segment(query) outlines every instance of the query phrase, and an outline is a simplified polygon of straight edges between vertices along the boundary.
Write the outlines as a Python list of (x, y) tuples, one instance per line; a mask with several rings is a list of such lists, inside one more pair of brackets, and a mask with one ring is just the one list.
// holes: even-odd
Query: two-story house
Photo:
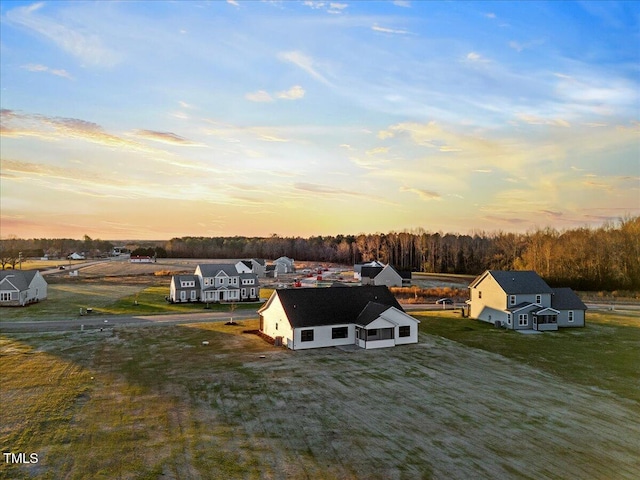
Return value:
[(468, 305), (470, 317), (516, 330), (556, 330), (560, 327), (582, 327), (585, 323), (586, 306), (570, 288), (551, 288), (535, 271), (502, 271), (488, 270), (476, 278), (469, 286), (469, 296)]
[(201, 264), (196, 267), (194, 275), (177, 275), (172, 277), (169, 299), (172, 302), (192, 302), (196, 301), (205, 303), (226, 302), (255, 301), (259, 300), (259, 284), (257, 275), (253, 273), (239, 273), (235, 264)]

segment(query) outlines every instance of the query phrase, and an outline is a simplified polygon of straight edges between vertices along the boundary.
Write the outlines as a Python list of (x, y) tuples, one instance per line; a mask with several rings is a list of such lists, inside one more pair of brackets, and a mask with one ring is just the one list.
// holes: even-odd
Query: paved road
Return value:
[[(5, 322), (0, 323), (0, 333), (7, 333), (56, 332), (65, 331), (95, 330), (102, 328), (112, 328), (120, 326), (151, 326), (174, 325), (189, 323), (199, 323), (228, 321), (232, 318), (229, 312), (207, 312), (203, 313), (167, 314), (141, 316), (117, 315), (87, 315), (73, 320), (27, 321)], [(253, 311), (235, 311), (232, 319), (236, 321), (251, 318), (257, 318), (257, 313)]]
[[(44, 321), (43, 320), (6, 322), (0, 323), (0, 333), (21, 333), (75, 331), (111, 328), (122, 326), (151, 326), (176, 325), (190, 323), (199, 323), (229, 321), (231, 317), (230, 312), (204, 312), (198, 313), (142, 315), (138, 316), (128, 315), (86, 315), (77, 319)], [(609, 311), (613, 310), (640, 316), (640, 304), (599, 304), (586, 304), (590, 310), (604, 310)], [(406, 304), (402, 307), (407, 311), (422, 311), (459, 310), (462, 305), (448, 306), (443, 309), (442, 305), (428, 304)], [(242, 320), (258, 317), (257, 311), (241, 310), (233, 313), (233, 320)]]

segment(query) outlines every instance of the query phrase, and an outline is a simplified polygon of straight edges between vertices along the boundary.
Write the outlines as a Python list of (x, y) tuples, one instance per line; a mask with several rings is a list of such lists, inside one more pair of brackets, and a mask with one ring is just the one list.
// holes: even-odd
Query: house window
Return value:
[(242, 288), (241, 291), (241, 297), (244, 298), (246, 297), (246, 288)]
[(334, 327), (336, 328), (332, 328), (332, 339), (339, 339), (348, 338), (348, 327)]
[(512, 315), (513, 314), (509, 313), (507, 315), (507, 324), (510, 325), (512, 324)]
[(541, 300), (541, 295), (536, 295), (536, 302), (537, 304), (541, 304), (542, 303)]
[(233, 277), (232, 281), (233, 285), (237, 285), (238, 283), (238, 279), (237, 277)]
[(409, 337), (410, 335), (410, 326), (406, 325), (408, 326), (399, 326), (399, 337)]
[(519, 326), (527, 326), (528, 324), (528, 314), (519, 314), (519, 319), (518, 317), (519, 322)]
[(11, 293), (9, 292), (3, 292), (1, 293), (0, 294), (0, 301), (10, 301), (11, 299)]
[(515, 305), (516, 303), (516, 296), (514, 295), (510, 295), (509, 299), (510, 303), (510, 305)]
[(186, 300), (186, 291), (181, 291), (180, 294), (180, 298), (182, 301)]
[(568, 311), (568, 322), (572, 323), (573, 321), (574, 323), (574, 312), (572, 311)]
[(196, 292), (197, 291), (193, 290), (189, 293), (191, 293), (191, 297), (190, 295), (192, 301), (195, 301), (196, 299)]
[(482, 291), (478, 291), (478, 299), (482, 299)]
[(255, 288), (251, 288), (250, 291), (250, 297), (253, 298), (256, 296)]
[(314, 340), (314, 331), (315, 330), (312, 329), (308, 330), (302, 330), (301, 333), (301, 341), (304, 342), (309, 342)]

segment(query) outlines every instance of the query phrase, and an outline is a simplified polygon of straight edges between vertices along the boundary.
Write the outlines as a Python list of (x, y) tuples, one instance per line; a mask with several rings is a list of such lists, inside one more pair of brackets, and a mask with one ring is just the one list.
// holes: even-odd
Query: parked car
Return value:
[(449, 298), (440, 298), (442, 299), (438, 299), (435, 303), (441, 305), (453, 305), (453, 300)]

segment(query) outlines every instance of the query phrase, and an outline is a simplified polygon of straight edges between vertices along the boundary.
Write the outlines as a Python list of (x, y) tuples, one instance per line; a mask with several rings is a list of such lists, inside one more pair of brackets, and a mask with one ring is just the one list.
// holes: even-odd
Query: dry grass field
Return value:
[[(602, 335), (615, 330), (630, 342), (639, 342), (638, 322), (607, 315), (595, 329), (581, 329), (582, 335), (556, 335), (524, 336), (479, 323), (476, 332), (465, 320), (424, 314), (419, 344), (371, 351), (330, 348), (295, 352), (270, 346), (257, 337), (240, 332), (258, 326), (255, 319), (236, 327), (217, 323), (178, 326), (126, 328), (79, 333), (0, 336), (2, 422), (0, 440), (5, 452), (38, 453), (38, 463), (19, 466), (0, 463), (0, 478), (133, 479), (411, 479), (526, 478), (635, 479), (640, 468), (640, 402), (631, 394), (612, 392), (593, 380), (558, 375), (539, 358), (524, 362), (514, 358), (528, 347), (530, 355), (561, 338), (569, 348), (561, 360), (564, 368), (608, 371), (579, 352), (591, 349)], [(487, 341), (498, 335), (518, 341), (518, 351), (493, 352)], [(611, 373), (635, 382), (637, 367), (628, 372), (613, 365)], [(461, 342), (477, 341), (475, 348), (445, 337), (459, 334)]]

